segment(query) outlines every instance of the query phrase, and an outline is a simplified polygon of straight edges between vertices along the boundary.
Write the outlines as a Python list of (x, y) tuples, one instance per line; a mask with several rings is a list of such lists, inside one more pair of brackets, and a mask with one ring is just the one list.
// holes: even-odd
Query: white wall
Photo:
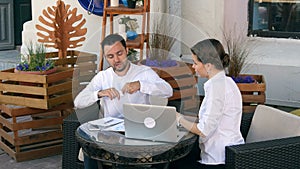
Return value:
[[(88, 15), (86, 11), (81, 7), (77, 0), (64, 0), (65, 4), (70, 4), (72, 9), (76, 7), (78, 10), (77, 14), (81, 14), (85, 15), (83, 16), (86, 20), (87, 21), (85, 27), (89, 28), (87, 29), (86, 39), (83, 46), (76, 49), (76, 50), (87, 51), (94, 53), (99, 54), (100, 50), (99, 48), (102, 17), (99, 17), (95, 15)], [(32, 0), (32, 21), (29, 21), (24, 24), (24, 27), (23, 31), (22, 36), (23, 41), (21, 49), (23, 53), (25, 48), (26, 49), (24, 45), (30, 41), (36, 42), (37, 40), (36, 30), (35, 26), (37, 23), (41, 24), (38, 20), (37, 18), (42, 14), (42, 10), (50, 6), (54, 6), (56, 5), (56, 1), (50, 0), (41, 0), (43, 1)]]
[(267, 86), (267, 103), (277, 105), (289, 106), (294, 107), (300, 107), (300, 59), (299, 55), (300, 51), (300, 40), (287, 39), (271, 38), (254, 38), (257, 43), (262, 44), (254, 50), (253, 59), (256, 63), (250, 66), (250, 69), (246, 72), (251, 73), (264, 74)]
[[(253, 62), (249, 68), (249, 69), (242, 71), (245, 73), (250, 73), (263, 74), (267, 83), (266, 96), (266, 103), (287, 106), (300, 107), (300, 59), (299, 55), (300, 51), (300, 40), (272, 38), (258, 38), (251, 38), (258, 47), (252, 52), (251, 59)], [(190, 30), (189, 27), (185, 27), (182, 34), (185, 35), (185, 40), (188, 42), (194, 42), (206, 37), (200, 34), (206, 33), (210, 37), (215, 37), (221, 40), (222, 38), (221, 30), (224, 29), (226, 31), (231, 30), (235, 25), (243, 31), (247, 31), (247, 6), (248, 2), (239, 0), (228, 0), (224, 1), (218, 0), (202, 0), (200, 1), (182, 0), (182, 17), (192, 23), (194, 27), (198, 27), (198, 34)], [(198, 84), (201, 88), (201, 83)]]
[[(100, 51), (100, 44), (102, 25), (102, 17), (94, 15), (93, 14), (89, 15), (86, 10), (83, 9), (77, 0), (62, 0), (67, 4), (71, 5), (71, 9), (76, 8), (78, 9), (77, 15), (83, 14), (83, 18), (87, 20), (85, 26), (87, 29), (86, 39), (82, 47), (76, 48), (76, 50), (85, 51), (91, 52), (99, 55)], [(25, 45), (30, 41), (36, 42), (37, 40), (36, 30), (35, 25), (39, 23), (38, 18), (42, 13), (43, 9), (48, 8), (46, 7), (56, 6), (56, 1), (52, 0), (31, 0), (32, 6), (32, 20), (25, 23), (24, 28), (22, 34), (23, 43), (22, 44), (21, 51), (24, 52), (26, 48)], [(156, 12), (167, 11), (166, 1), (164, 0), (151, 0), (151, 11)], [(114, 20), (114, 29), (117, 33), (117, 28), (118, 19), (122, 15), (117, 15)], [(110, 32), (109, 31), (109, 26), (107, 26), (106, 33)], [(107, 22), (109, 24), (109, 17)]]
[[(190, 46), (194, 45), (197, 42), (209, 36), (212, 37), (216, 37), (222, 32), (218, 31), (224, 27), (223, 20), (224, 22), (223, 15), (223, 8), (224, 2), (219, 0), (220, 1), (212, 0), (181, 0), (182, 8), (182, 17), (184, 21), (183, 24), (183, 41)], [(182, 54), (187, 54), (186, 51)]]

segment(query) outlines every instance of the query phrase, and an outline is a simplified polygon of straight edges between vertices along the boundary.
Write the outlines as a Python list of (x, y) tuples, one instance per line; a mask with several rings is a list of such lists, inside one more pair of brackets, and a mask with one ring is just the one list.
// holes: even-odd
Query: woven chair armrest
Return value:
[(80, 123), (77, 118), (76, 112), (75, 111), (63, 120), (63, 145), (62, 164), (62, 168), (82, 169), (84, 168), (83, 163), (78, 160), (78, 154), (80, 146), (75, 137), (75, 133), (76, 129), (80, 126)]
[(266, 168), (279, 169), (283, 168), (287, 169), (291, 169), (300, 168), (300, 136), (292, 137), (280, 139), (250, 143), (240, 145), (228, 146), (226, 148), (226, 160), (225, 158), (226, 167), (231, 169), (244, 168), (251, 169), (258, 168), (262, 169)]
[(74, 123), (78, 123), (80, 126), (80, 124), (77, 117), (75, 110), (73, 113), (72, 113), (63, 120), (63, 121), (68, 123), (69, 122)]
[(242, 113), (242, 119), (240, 127), (240, 130), (243, 137), (245, 139), (248, 133), (252, 120), (254, 113)]

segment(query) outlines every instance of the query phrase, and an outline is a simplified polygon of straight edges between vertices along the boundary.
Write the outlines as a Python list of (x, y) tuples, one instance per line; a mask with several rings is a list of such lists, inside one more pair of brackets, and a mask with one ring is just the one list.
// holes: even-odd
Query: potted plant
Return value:
[[(251, 76), (245, 77), (240, 76), (241, 71), (251, 65), (251, 62), (249, 61), (249, 57), (255, 46), (250, 42), (249, 38), (242, 34), (238, 34), (230, 32), (228, 33), (224, 33), (224, 39), (226, 48), (227, 46), (227, 51), (230, 57), (230, 63), (228, 69), (228, 75), (233, 78), (234, 81), (238, 83), (250, 83), (254, 82), (254, 80)], [(246, 62), (248, 61), (249, 63)]]
[[(139, 27), (138, 22), (137, 24), (137, 19), (135, 18), (130, 18), (130, 16), (125, 16), (119, 19), (119, 24), (121, 25), (125, 25), (125, 29), (126, 35), (129, 40), (133, 40), (138, 36), (137, 31), (137, 30)], [(118, 31), (121, 32), (123, 31)]]
[(47, 74), (52, 73), (56, 71), (56, 69), (54, 66), (54, 61), (46, 58), (46, 49), (44, 45), (42, 44), (36, 43), (36, 45), (32, 45), (34, 44), (31, 42), (30, 43), (27, 47), (27, 54), (25, 54), (21, 55), (21, 62), (16, 66), (15, 71), (17, 73), (37, 74)]
[[(171, 52), (176, 42), (179, 35), (180, 27), (176, 21), (173, 17), (167, 17), (170, 15), (159, 15), (153, 14), (151, 17), (153, 22), (150, 33), (149, 42), (149, 54), (143, 64), (148, 65), (146, 66), (161, 67), (169, 67), (176, 66), (178, 61), (171, 59), (172, 52)], [(178, 54), (178, 58), (179, 56), (181, 54)]]
[[(176, 17), (172, 17), (171, 15), (158, 13), (154, 13), (150, 15), (151, 20), (151, 24), (149, 36), (149, 50), (145, 60), (140, 61), (140, 64), (146, 65), (151, 67), (157, 74), (171, 85), (173, 89), (173, 96), (168, 99), (170, 101), (175, 101), (177, 105), (181, 105), (181, 103), (177, 104), (177, 101), (184, 102), (184, 106), (185, 110), (190, 109), (195, 107), (197, 103), (195, 100), (197, 93), (196, 85), (197, 81), (194, 75), (195, 71), (191, 68), (191, 64), (185, 63), (180, 61), (180, 53), (173, 52), (176, 47), (176, 45), (179, 41), (180, 32), (181, 28), (181, 24), (180, 20)], [(175, 102), (169, 102), (171, 104)]]
[(132, 62), (136, 62), (138, 60), (137, 55), (137, 51), (134, 49), (130, 48), (128, 51), (128, 60), (130, 60)]
[(228, 76), (232, 77), (232, 78), (237, 84), (241, 92), (243, 99), (243, 112), (253, 112), (258, 104), (265, 104), (265, 94), (266, 86), (265, 81), (263, 75), (245, 74), (241, 74), (241, 70), (245, 70), (252, 65), (252, 61), (250, 57), (252, 53), (252, 51), (256, 48), (257, 44), (252, 43), (251, 39), (243, 34), (243, 31), (241, 34), (237, 34), (238, 31), (234, 30), (235, 31), (224, 33), (225, 48), (227, 46), (227, 51), (230, 57), (230, 63), (228, 69)]

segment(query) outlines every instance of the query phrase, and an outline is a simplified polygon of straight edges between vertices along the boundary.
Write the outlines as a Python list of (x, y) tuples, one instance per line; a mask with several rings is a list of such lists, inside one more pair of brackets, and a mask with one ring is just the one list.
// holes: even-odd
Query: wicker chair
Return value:
[(84, 167), (83, 162), (79, 161), (78, 158), (78, 151), (79, 153), (80, 146), (75, 137), (75, 133), (76, 129), (80, 126), (80, 122), (78, 121), (76, 113), (75, 112), (71, 114), (66, 118), (64, 119), (63, 124), (63, 145), (62, 164), (62, 168), (65, 169), (83, 169)]
[[(300, 136), (296, 136), (298, 137), (293, 137), (260, 142), (250, 143), (240, 145), (230, 146), (226, 147), (226, 168), (231, 169), (245, 169), (243, 168), (252, 169), (282, 169), (280, 168), (293, 169), (300, 168)], [(67, 169), (83, 169), (83, 163), (78, 160), (79, 143), (77, 141), (75, 137), (75, 132), (80, 123), (77, 118), (76, 113), (73, 113), (64, 119), (63, 126), (63, 153), (62, 168)], [(241, 132), (244, 138), (246, 138), (251, 124), (252, 118), (254, 113), (243, 113), (241, 127)]]
[[(280, 139), (276, 139), (267, 141), (263, 141), (251, 143), (248, 143), (240, 145), (230, 146), (226, 147), (226, 168), (231, 169), (258, 169), (256, 168), (263, 169), (283, 169), (281, 168), (289, 169), (293, 169), (300, 168), (300, 135), (295, 137), (291, 137)], [(247, 136), (250, 126), (252, 119), (254, 113), (243, 113), (241, 128), (242, 133), (244, 138)]]
[(83, 123), (92, 120), (99, 118), (99, 103), (95, 103), (89, 107), (75, 111), (66, 118), (63, 121), (63, 143), (62, 164), (62, 168), (65, 169), (81, 169), (85, 168), (83, 162), (78, 160), (78, 154), (80, 147), (80, 146), (75, 136), (75, 132), (78, 127)]

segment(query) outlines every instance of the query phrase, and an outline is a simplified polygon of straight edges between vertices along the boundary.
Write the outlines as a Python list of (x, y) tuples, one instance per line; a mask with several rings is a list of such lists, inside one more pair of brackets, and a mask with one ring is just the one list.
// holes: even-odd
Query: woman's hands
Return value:
[(180, 114), (181, 113), (176, 112), (176, 118), (177, 126), (181, 126), (180, 120), (184, 117)]
[[(116, 98), (120, 99), (121, 94), (120, 93), (117, 89), (113, 88), (108, 88), (110, 89), (106, 89), (104, 90), (98, 91), (98, 98), (105, 97), (109, 97), (112, 101), (112, 99)], [(136, 81), (132, 82), (126, 83), (123, 87), (121, 92), (124, 94), (127, 93), (132, 94), (138, 91), (139, 89), (140, 91), (140, 83), (139, 81)]]

